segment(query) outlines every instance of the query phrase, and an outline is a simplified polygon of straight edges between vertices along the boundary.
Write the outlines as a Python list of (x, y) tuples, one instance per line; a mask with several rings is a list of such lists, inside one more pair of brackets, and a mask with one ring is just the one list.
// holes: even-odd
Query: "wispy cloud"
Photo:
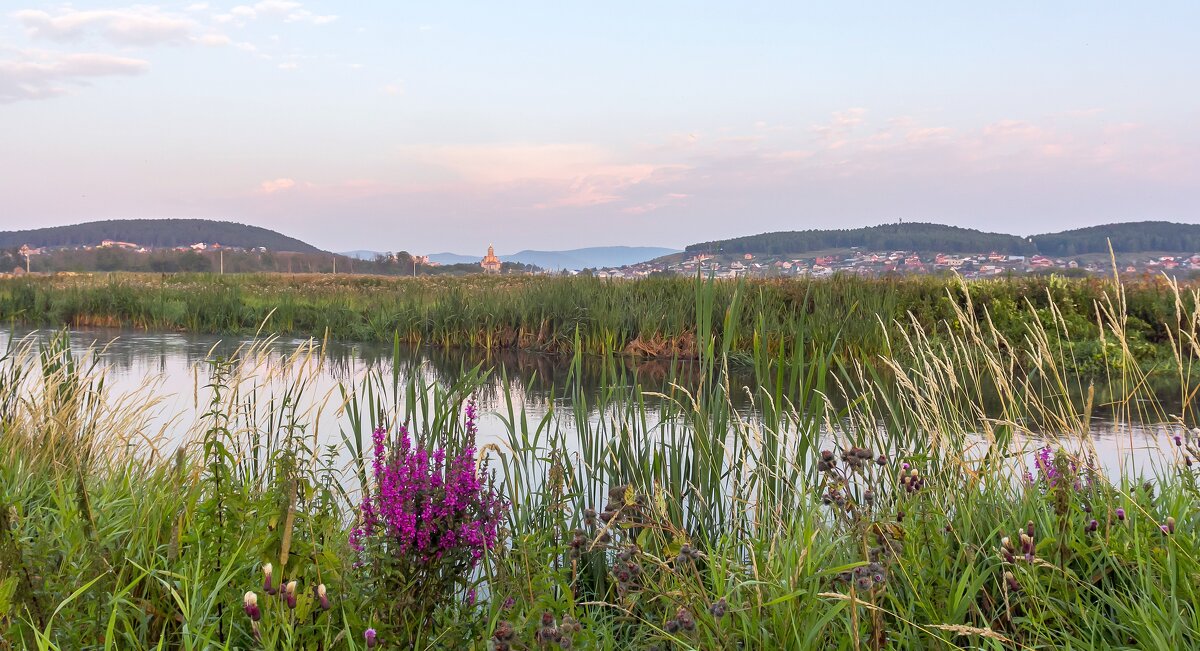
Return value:
[(12, 53), (9, 59), (0, 59), (0, 103), (9, 103), (22, 100), (50, 98), (68, 93), (71, 87), (86, 85), (94, 78), (112, 76), (126, 76), (142, 74), (149, 69), (149, 63), (141, 59), (92, 53), (67, 53), (38, 50), (20, 50)]
[(244, 23), (262, 18), (282, 20), (286, 22), (301, 23), (308, 23), (314, 25), (323, 25), (331, 23), (337, 20), (338, 16), (317, 14), (303, 7), (302, 3), (289, 0), (264, 0), (251, 5), (239, 5), (230, 9), (228, 13), (219, 15), (215, 18), (220, 22)]
[(278, 179), (263, 181), (259, 187), (259, 191), (263, 194), (273, 194), (282, 191), (291, 189), (296, 186), (296, 181), (291, 178), (276, 178)]
[(154, 6), (135, 6), (130, 8), (87, 10), (63, 8), (51, 13), (43, 10), (27, 9), (14, 12), (13, 17), (23, 25), (31, 38), (63, 42), (80, 41), (94, 35), (121, 46), (147, 46), (163, 44), (175, 44), (187, 42), (198, 25), (190, 18), (165, 12)]

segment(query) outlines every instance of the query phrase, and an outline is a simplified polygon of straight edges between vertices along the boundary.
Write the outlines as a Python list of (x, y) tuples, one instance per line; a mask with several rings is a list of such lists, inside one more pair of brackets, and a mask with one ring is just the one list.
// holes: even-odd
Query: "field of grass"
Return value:
[[(316, 432), (308, 393), (321, 361), (315, 344), (269, 370), (256, 346), (207, 364), (196, 397), (210, 407), (180, 447), (146, 425), (157, 400), (150, 389), (114, 396), (93, 356), (72, 356), (64, 342), (12, 349), (0, 364), (0, 649), (551, 649), (1185, 649), (1200, 646), (1200, 526), (1194, 367), (1200, 360), (1200, 314), (1194, 289), (1090, 285), (970, 285), (954, 302), (874, 327), (841, 322), (877, 342), (878, 364), (840, 353), (840, 340), (815, 327), (777, 334), (784, 313), (763, 297), (799, 290), (788, 286), (656, 282), (610, 286), (587, 280), (433, 286), (354, 278), (290, 293), (281, 279), (220, 280), (198, 277), (163, 280), (158, 296), (201, 305), (269, 305), (333, 305), (410, 304), (457, 315), (445, 333), (469, 333), (487, 305), (532, 306), (545, 297), (550, 311), (591, 298), (604, 319), (638, 312), (622, 302), (673, 309), (668, 333), (689, 333), (699, 360), (699, 377), (667, 388), (651, 406), (644, 389), (615, 380), (596, 398), (576, 388), (574, 413), (502, 413), (507, 441), (475, 447), (472, 396), (479, 372), (429, 386), (382, 370), (340, 390), (340, 432)], [(1159, 422), (1163, 437), (1180, 437), (1169, 453), (1107, 475), (1098, 468), (1089, 436), (1096, 408), (1103, 406), (1120, 422)], [(110, 300), (132, 311), (154, 292), (147, 277), (105, 283), (5, 285), (5, 301)], [(901, 299), (894, 281), (842, 281), (805, 289), (848, 309), (879, 286), (874, 305)], [(1101, 374), (1113, 395), (1101, 406), (1071, 338), (1086, 328), (1103, 347)], [(1166, 406), (1147, 386), (1147, 351), (1179, 379), (1180, 408)], [(1141, 303), (1169, 305), (1149, 328), (1167, 339), (1147, 350), (1133, 335)], [(617, 342), (555, 326), (566, 350), (618, 351)], [(1014, 334), (991, 313), (1022, 289), (1030, 294), (1012, 310), (1023, 325)], [(753, 368), (753, 379), (739, 387), (728, 370), (734, 358)], [(197, 312), (196, 321), (250, 329), (256, 320), (230, 321)], [(262, 374), (287, 368), (288, 384), (268, 391)], [(947, 289), (931, 280), (916, 283), (936, 301)], [(735, 393), (753, 400), (751, 411), (732, 409)], [(1069, 304), (1094, 291), (1087, 309)]]
[[(493, 350), (514, 349), (552, 353), (694, 358), (703, 353), (702, 328), (728, 340), (730, 353), (748, 360), (759, 348), (773, 354), (803, 340), (811, 352), (832, 351), (841, 360), (865, 360), (894, 353), (892, 346), (904, 327), (918, 327), (939, 342), (951, 341), (954, 313), (969, 304), (962, 284), (954, 278), (916, 277), (754, 281), (715, 284), (701, 301), (694, 280), (661, 277), (630, 282), (610, 282), (580, 277), (526, 277), (402, 278), (318, 275), (96, 274), (0, 280), (0, 319), (36, 326), (95, 325), (227, 334), (271, 333), (390, 343), (397, 336), (408, 344)], [(1097, 371), (1116, 350), (1101, 337), (1095, 309), (1113, 283), (1107, 280), (1025, 277), (971, 282), (973, 317), (987, 320), (1004, 336), (1016, 341), (1034, 324), (1071, 344), (1074, 359), (1082, 368)], [(1189, 292), (1178, 298), (1164, 278), (1126, 283), (1124, 343), (1142, 360), (1171, 362), (1169, 330), (1180, 298), (1185, 313), (1195, 309)], [(744, 308), (729, 312), (736, 295)]]

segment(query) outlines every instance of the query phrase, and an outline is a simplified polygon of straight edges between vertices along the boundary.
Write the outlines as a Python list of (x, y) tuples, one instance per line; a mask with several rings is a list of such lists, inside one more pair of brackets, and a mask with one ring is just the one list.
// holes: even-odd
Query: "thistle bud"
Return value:
[(258, 602), (257, 594), (251, 591), (244, 594), (243, 605), (244, 610), (253, 622), (258, 622), (261, 618), (261, 613)]
[(1116, 516), (1119, 521), (1124, 521), (1126, 518), (1126, 511), (1122, 508), (1116, 508)]
[(273, 566), (271, 563), (267, 563), (262, 566), (262, 570), (264, 577), (264, 583), (263, 588), (265, 593), (269, 595), (274, 595), (277, 593), (277, 589), (273, 585)]
[(330, 610), (331, 606), (330, 602), (327, 596), (326, 586), (323, 584), (319, 584), (315, 589), (315, 595), (319, 603), (321, 609), (324, 611)]
[(684, 630), (691, 631), (695, 629), (695, 621), (692, 615), (688, 610), (681, 608), (676, 615), (676, 619)]
[(1022, 533), (1020, 537), (1022, 550), (1025, 553), (1031, 553), (1034, 549), (1034, 543), (1033, 538), (1029, 535)]
[(1089, 524), (1087, 528), (1088, 532), (1096, 532), (1098, 528), (1098, 522), (1096, 519), (1092, 519)]
[(1166, 520), (1166, 524), (1167, 532), (1171, 534), (1175, 534), (1176, 525), (1176, 521), (1174, 517), (1168, 517)]
[(494, 639), (500, 642), (507, 642), (512, 640), (515, 634), (515, 630), (510, 622), (506, 620), (500, 620), (497, 624), (494, 630), (493, 635)]
[(1007, 572), (1007, 570), (1004, 574), (1004, 579), (1009, 590), (1013, 592), (1020, 591), (1020, 584), (1016, 579), (1012, 572)]
[(297, 604), (296, 595), (297, 581), (293, 580), (286, 584), (286, 591), (285, 596), (289, 609), (295, 609)]
[(375, 648), (378, 644), (376, 631), (372, 628), (369, 628), (364, 631), (364, 638), (366, 646), (369, 649)]

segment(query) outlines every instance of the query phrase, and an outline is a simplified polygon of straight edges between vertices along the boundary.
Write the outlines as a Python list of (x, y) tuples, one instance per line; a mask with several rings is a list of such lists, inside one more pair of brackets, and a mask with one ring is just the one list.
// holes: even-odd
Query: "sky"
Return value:
[(186, 217), (225, 219), (272, 228), (330, 250), (476, 253), (494, 243), (498, 252), (626, 244), (672, 246), (767, 231), (855, 227), (903, 220), (936, 222), (1025, 235), (1109, 222), (1154, 219), (1200, 223), (1200, 2), (667, 2), (436, 2), (304, 1), (58, 4), (4, 0), (0, 5), (0, 229), (11, 230), (115, 218)]

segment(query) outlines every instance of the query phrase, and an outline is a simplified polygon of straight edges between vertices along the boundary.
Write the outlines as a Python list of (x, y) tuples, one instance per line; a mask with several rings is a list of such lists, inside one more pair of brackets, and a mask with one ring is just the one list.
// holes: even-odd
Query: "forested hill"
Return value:
[(856, 247), (874, 250), (936, 251), (949, 253), (991, 251), (1009, 254), (1034, 253), (1033, 245), (1025, 239), (1012, 235), (989, 233), (967, 228), (927, 223), (900, 223), (845, 230), (812, 230), (769, 233), (690, 245), (686, 248), (687, 252), (706, 252), (772, 254), (784, 254)]
[(1155, 221), (1110, 224), (1028, 237), (985, 232), (980, 230), (928, 223), (900, 223), (853, 229), (776, 232), (689, 245), (686, 249), (689, 253), (707, 252), (731, 254), (748, 253), (774, 255), (859, 247), (870, 250), (893, 250), (953, 253), (997, 252), (1013, 255), (1041, 254), (1049, 256), (1078, 255), (1088, 253), (1107, 253), (1109, 238), (1117, 254), (1155, 251), (1200, 252), (1200, 225)]
[(1107, 253), (1110, 239), (1115, 253), (1158, 252), (1200, 252), (1200, 225), (1155, 221), (1110, 224), (1035, 236), (1034, 241), (1040, 254), (1051, 256), (1065, 256), (1092, 253)]
[(167, 248), (202, 243), (217, 243), (229, 247), (255, 248), (264, 247), (271, 251), (309, 253), (320, 252), (318, 248), (299, 240), (265, 228), (231, 222), (200, 219), (129, 219), (98, 221), (72, 225), (26, 230), (0, 232), (0, 248), (12, 248), (27, 244), (33, 247), (64, 247), (95, 246), (106, 240), (129, 242), (152, 248)]

